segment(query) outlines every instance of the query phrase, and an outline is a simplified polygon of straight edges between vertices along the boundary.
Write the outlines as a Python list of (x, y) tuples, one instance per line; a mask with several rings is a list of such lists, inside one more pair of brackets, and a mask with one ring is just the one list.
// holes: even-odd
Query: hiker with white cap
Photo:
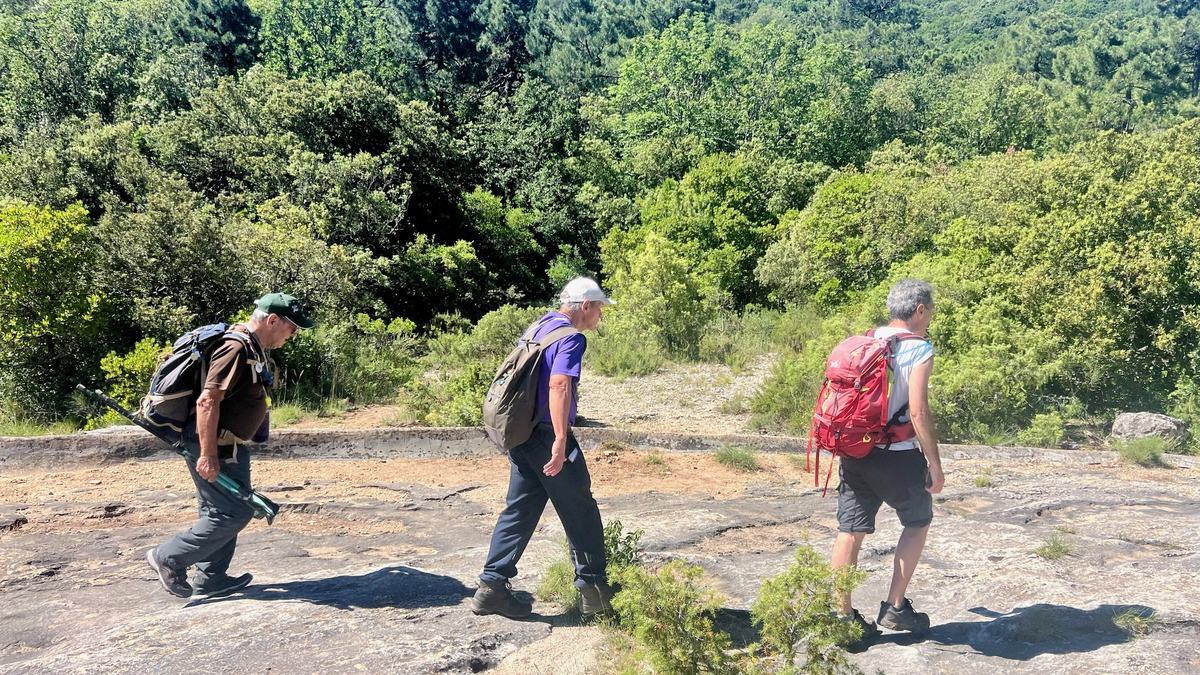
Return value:
[(524, 333), (515, 351), (501, 368), (485, 406), (485, 418), (489, 418), (488, 406), (497, 396), (494, 392), (505, 387), (505, 367), (522, 353), (538, 360), (520, 373), (529, 380), (533, 395), (532, 428), (527, 424), (516, 439), (506, 443), (504, 428), (492, 438), (507, 452), (510, 463), (510, 480), (506, 503), (493, 532), (489, 552), (471, 608), (477, 614), (498, 614), (516, 619), (531, 614), (532, 605), (513, 596), (509, 580), (517, 574), (517, 563), (531, 538), (548, 500), (553, 503), (565, 530), (576, 573), (576, 585), (581, 595), (581, 612), (586, 615), (609, 609), (612, 590), (607, 582), (603, 526), (596, 501), (591, 493), (591, 478), (579, 445), (571, 431), (576, 415), (577, 387), (587, 340), (582, 332), (598, 327), (604, 305), (613, 304), (595, 280), (581, 276), (567, 283), (560, 294), (560, 307), (537, 320)]

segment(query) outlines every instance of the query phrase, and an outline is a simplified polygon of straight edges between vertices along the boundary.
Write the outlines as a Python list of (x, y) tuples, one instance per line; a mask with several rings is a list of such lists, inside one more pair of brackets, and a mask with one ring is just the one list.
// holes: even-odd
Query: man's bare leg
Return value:
[[(891, 584), (887, 601), (894, 607), (899, 607), (903, 602), (907, 588), (920, 558), (925, 544), (929, 526), (920, 527), (905, 527), (899, 539), (894, 558), (894, 568)], [(857, 548), (855, 548), (855, 560), (857, 557)], [(835, 556), (838, 547), (835, 543)]]
[[(867, 533), (851, 533), (839, 532), (834, 544), (831, 556), (831, 565), (835, 569), (849, 565), (856, 566), (860, 548)], [(841, 596), (841, 615), (846, 616), (852, 614), (853, 610), (851, 593), (847, 593)], [(920, 548), (916, 554), (920, 555)]]

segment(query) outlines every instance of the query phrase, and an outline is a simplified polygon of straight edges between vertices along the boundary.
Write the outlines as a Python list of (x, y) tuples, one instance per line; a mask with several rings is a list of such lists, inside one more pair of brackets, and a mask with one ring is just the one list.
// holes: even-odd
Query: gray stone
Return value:
[(1120, 440), (1130, 440), (1151, 437), (1161, 438), (1175, 444), (1182, 444), (1188, 439), (1188, 427), (1185, 421), (1162, 414), (1146, 412), (1135, 413), (1122, 413), (1117, 416), (1112, 427), (1112, 436)]

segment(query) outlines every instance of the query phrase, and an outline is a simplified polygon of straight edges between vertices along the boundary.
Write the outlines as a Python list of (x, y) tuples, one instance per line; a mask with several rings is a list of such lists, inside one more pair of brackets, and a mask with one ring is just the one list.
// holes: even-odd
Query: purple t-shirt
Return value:
[[(577, 386), (581, 371), (582, 358), (586, 349), (586, 338), (581, 332), (559, 340), (544, 351), (540, 368), (536, 402), (538, 412), (537, 417), (540, 421), (550, 422), (549, 397), (549, 383), (551, 375), (566, 375), (572, 377), (568, 423), (573, 425), (576, 418)], [(548, 313), (539, 320), (533, 336), (536, 340), (559, 328), (571, 326), (569, 318), (555, 310)]]

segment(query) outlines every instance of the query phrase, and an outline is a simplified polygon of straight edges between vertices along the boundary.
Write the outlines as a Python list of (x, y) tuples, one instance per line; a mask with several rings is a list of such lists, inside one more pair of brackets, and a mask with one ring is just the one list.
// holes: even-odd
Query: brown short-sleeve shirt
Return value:
[[(222, 390), (225, 394), (220, 406), (218, 428), (229, 432), (241, 439), (250, 439), (261, 426), (267, 414), (266, 392), (262, 380), (261, 370), (257, 371), (251, 361), (261, 363), (260, 369), (266, 369), (265, 357), (259, 348), (245, 346), (240, 340), (226, 338), (212, 352), (203, 388)], [(244, 326), (239, 325), (232, 329), (245, 333), (249, 332)]]

